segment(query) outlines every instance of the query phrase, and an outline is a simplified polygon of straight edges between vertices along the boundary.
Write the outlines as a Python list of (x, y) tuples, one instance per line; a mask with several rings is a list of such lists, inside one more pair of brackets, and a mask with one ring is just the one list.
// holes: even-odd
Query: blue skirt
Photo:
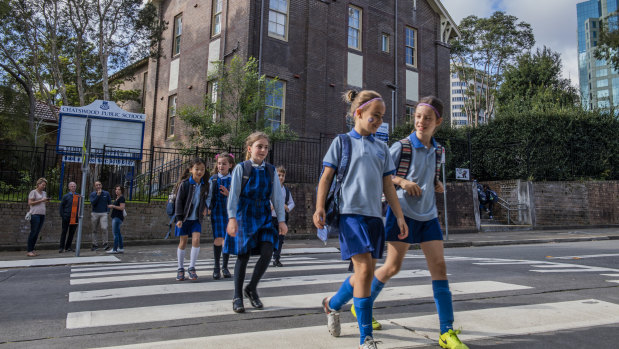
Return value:
[(339, 236), (341, 255), (342, 260), (347, 260), (356, 255), (370, 252), (373, 259), (381, 259), (384, 251), (385, 233), (383, 222), (381, 218), (350, 214), (344, 214), (340, 216), (339, 226), (340, 232)]
[(419, 221), (405, 216), (405, 220), (407, 224), (409, 232), (408, 237), (401, 241), (398, 237), (400, 230), (397, 224), (397, 220), (390, 207), (388, 207), (386, 218), (386, 241), (397, 241), (412, 244), (438, 240), (443, 240), (443, 236), (440, 224), (437, 218), (434, 218), (428, 221)]

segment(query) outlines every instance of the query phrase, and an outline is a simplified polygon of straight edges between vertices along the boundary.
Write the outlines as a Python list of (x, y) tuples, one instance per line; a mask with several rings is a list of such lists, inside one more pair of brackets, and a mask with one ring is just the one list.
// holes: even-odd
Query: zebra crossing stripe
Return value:
[[(66, 327), (69, 329), (121, 325), (139, 323), (219, 316), (233, 314), (230, 300), (213, 301), (192, 303), (190, 307), (186, 304), (172, 304), (156, 306), (76, 312), (67, 314)], [(316, 308), (320, 306), (322, 299), (332, 295), (333, 291), (328, 292), (271, 297), (260, 297), (266, 307), (259, 312), (268, 312), (284, 310)], [(451, 289), (453, 295), (468, 294), (475, 294), (491, 292), (528, 289), (531, 287), (492, 281), (453, 283)], [(419, 298), (432, 297), (432, 290), (430, 285), (421, 285), (417, 286), (386, 287), (376, 301), (380, 302)], [(271, 306), (276, 303), (280, 306)], [(251, 309), (248, 305), (247, 309)]]
[(4, 261), (0, 261), (0, 268), (16, 268), (21, 267), (44, 266), (66, 265), (73, 264), (80, 264), (93, 263), (108, 262), (106, 263), (120, 262), (120, 260), (114, 256), (110, 255), (105, 256), (81, 257), (50, 258), (24, 260)]
[[(614, 324), (619, 323), (619, 305), (594, 299), (493, 308), (456, 312), (454, 327), (463, 329), (459, 337), (465, 343), (480, 339), (523, 335)], [(342, 337), (334, 338), (329, 335), (325, 325), (306, 327), (232, 334), (109, 347), (107, 349), (139, 349), (144, 348), (155, 349), (222, 348), (234, 343), (235, 349), (271, 348), (275, 349), (294, 348), (323, 348), (327, 349), (352, 348), (358, 346), (358, 329), (356, 323), (343, 323), (342, 328)], [(383, 325), (383, 330), (374, 332), (375, 338), (381, 342), (380, 349), (436, 345), (438, 334), (438, 319), (436, 315), (428, 315), (385, 320), (379, 320)]]
[[(172, 284), (141, 286), (72, 292), (69, 293), (69, 302), (89, 301), (148, 296), (164, 294), (175, 294), (199, 292), (206, 292), (228, 290), (233, 290), (234, 287), (231, 279), (211, 282), (189, 283), (182, 284), (177, 282)], [(351, 273), (339, 273), (335, 274), (311, 275), (270, 278), (263, 278), (260, 283), (260, 288), (267, 288), (282, 287), (304, 285), (310, 285), (336, 283), (340, 283)], [(423, 277), (430, 277), (429, 271), (424, 270), (405, 270), (394, 276), (393, 279)]]

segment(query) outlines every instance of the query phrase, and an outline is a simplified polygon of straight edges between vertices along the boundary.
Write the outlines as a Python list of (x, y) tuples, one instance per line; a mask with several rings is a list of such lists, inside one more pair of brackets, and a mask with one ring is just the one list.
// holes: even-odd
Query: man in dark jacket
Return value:
[[(71, 247), (78, 222), (79, 196), (76, 192), (77, 187), (75, 182), (70, 182), (68, 185), (69, 192), (63, 196), (60, 205), (60, 214), (62, 221), (62, 229), (59, 248), (59, 253), (73, 251)], [(66, 235), (68, 230), (68, 236)]]
[(92, 224), (92, 246), (91, 250), (95, 250), (99, 248), (97, 241), (97, 232), (99, 227), (101, 231), (101, 238), (104, 250), (109, 250), (108, 241), (108, 215), (109, 209), (108, 207), (111, 203), (111, 197), (108, 191), (102, 190), (102, 184), (99, 180), (94, 183), (95, 191), (89, 195), (89, 199), (92, 206), (91, 220)]

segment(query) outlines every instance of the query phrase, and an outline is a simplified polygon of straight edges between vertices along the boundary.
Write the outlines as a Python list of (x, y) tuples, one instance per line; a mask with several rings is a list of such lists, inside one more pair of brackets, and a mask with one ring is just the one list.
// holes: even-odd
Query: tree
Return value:
[(192, 106), (181, 108), (178, 113), (179, 117), (192, 129), (190, 136), (191, 145), (195, 145), (219, 147), (232, 146), (242, 147), (247, 136), (255, 130), (261, 130), (269, 134), (273, 142), (288, 139), (294, 138), (295, 134), (287, 126), (283, 124), (274, 130), (266, 121), (263, 115), (267, 93), (276, 95), (284, 92), (275, 88), (275, 82), (259, 75), (257, 68), (257, 61), (252, 56), (246, 63), (236, 55), (227, 65), (219, 62), (208, 77), (210, 93), (205, 97), (204, 108)]
[(604, 21), (600, 21), (599, 26), (600, 27), (599, 34), (598, 45), (594, 52), (594, 55), (596, 59), (607, 61), (609, 65), (613, 66), (614, 70), (619, 71), (619, 11), (615, 11)]
[(543, 50), (538, 49), (534, 54), (526, 53), (518, 57), (514, 65), (509, 66), (504, 72), (503, 81), (497, 95), (498, 111), (514, 110), (523, 112), (532, 111), (547, 111), (565, 108), (576, 108), (579, 103), (579, 95), (577, 89), (571, 85), (569, 80), (560, 78), (562, 67), (560, 54), (544, 46)]
[(504, 69), (509, 64), (520, 54), (531, 49), (535, 42), (531, 26), (524, 22), (517, 23), (518, 18), (498, 11), (488, 18), (479, 18), (473, 15), (464, 18), (459, 25), (461, 36), (452, 40), (452, 52), (451, 59), (456, 72), (464, 83), (468, 100), (464, 107), (470, 125), (478, 125), (481, 116), (487, 119), (495, 113), (495, 96), (501, 81)]

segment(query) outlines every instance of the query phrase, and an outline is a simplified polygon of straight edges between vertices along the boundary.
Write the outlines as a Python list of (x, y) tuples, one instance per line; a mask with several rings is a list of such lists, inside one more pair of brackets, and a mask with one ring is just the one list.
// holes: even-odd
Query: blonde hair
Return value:
[[(353, 117), (354, 119), (356, 110), (363, 104), (375, 98), (383, 98), (378, 92), (371, 90), (364, 90), (360, 91), (352, 90), (348, 90), (341, 96), (346, 103), (351, 105), (349, 111), (348, 116)], [(368, 107), (365, 105), (364, 109)]]
[[(268, 143), (270, 140), (267, 134), (263, 132), (259, 131), (256, 131), (248, 136), (245, 143), (246, 149), (251, 146), (257, 141), (261, 139), (266, 139)], [(246, 160), (248, 160), (251, 158), (251, 154), (247, 149), (246, 151)]]
[(42, 183), (43, 183), (47, 184), (47, 180), (43, 177), (42, 177), (38, 179), (36, 183), (36, 187), (37, 187)]
[(229, 153), (227, 152), (223, 152), (221, 153), (216, 155), (215, 157), (215, 161), (214, 168), (212, 173), (215, 174), (219, 173), (218, 172), (218, 169), (217, 162), (219, 159), (220, 158), (225, 158), (227, 161), (231, 166), (232, 167), (234, 167), (235, 163), (234, 157)]

